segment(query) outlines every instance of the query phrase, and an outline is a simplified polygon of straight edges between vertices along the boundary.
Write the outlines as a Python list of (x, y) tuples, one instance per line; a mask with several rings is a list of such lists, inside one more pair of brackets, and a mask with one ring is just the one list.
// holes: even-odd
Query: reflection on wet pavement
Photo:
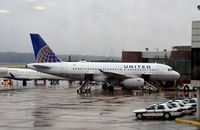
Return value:
[(76, 93), (76, 88), (62, 88), (47, 88), (27, 89), (13, 92), (7, 91), (0, 93), (0, 129), (3, 130), (13, 129), (17, 130), (30, 129), (34, 129), (41, 130), (39, 129), (58, 130), (70, 129), (75, 130), (75, 129), (94, 130), (100, 130), (104, 129), (115, 130), (121, 129), (125, 130), (140, 129), (154, 129), (152, 130), (161, 129), (198, 129), (198, 127), (190, 125), (182, 124), (177, 123), (173, 121), (155, 120), (137, 120), (131, 116), (132, 110), (140, 109), (148, 106), (155, 103), (165, 102), (171, 99), (177, 98), (182, 99), (185, 97), (194, 97), (196, 96), (195, 92), (185, 93), (177, 91), (162, 92), (156, 93), (151, 94), (140, 91), (126, 91), (124, 90), (116, 91), (113, 93), (105, 93), (101, 94), (100, 88), (93, 90), (91, 94), (84, 94), (80, 95)]

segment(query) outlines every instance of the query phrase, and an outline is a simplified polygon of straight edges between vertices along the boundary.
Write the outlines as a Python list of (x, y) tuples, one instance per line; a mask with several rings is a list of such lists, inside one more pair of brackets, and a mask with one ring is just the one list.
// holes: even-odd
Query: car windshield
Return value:
[(179, 102), (179, 104), (182, 108), (183, 107), (185, 106), (183, 104)]
[(174, 107), (168, 103), (167, 106), (170, 110), (171, 109)]
[(189, 100), (189, 103), (195, 103), (197, 102), (193, 99)]
[(183, 104), (187, 104), (187, 102), (186, 101), (182, 101)]
[(183, 102), (184, 100), (187, 104), (188, 103), (188, 99), (184, 99)]
[(154, 106), (150, 106), (149, 108), (146, 109), (149, 110), (155, 110), (155, 106), (157, 105), (152, 105)]
[(174, 103), (171, 103), (169, 104), (175, 108), (178, 106)]

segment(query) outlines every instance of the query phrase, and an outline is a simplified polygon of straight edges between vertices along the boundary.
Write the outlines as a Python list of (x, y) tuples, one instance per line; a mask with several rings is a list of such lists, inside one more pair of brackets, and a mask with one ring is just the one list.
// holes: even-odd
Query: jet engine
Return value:
[(144, 87), (144, 79), (140, 78), (130, 78), (126, 79), (120, 83), (127, 89), (140, 89), (143, 85)]

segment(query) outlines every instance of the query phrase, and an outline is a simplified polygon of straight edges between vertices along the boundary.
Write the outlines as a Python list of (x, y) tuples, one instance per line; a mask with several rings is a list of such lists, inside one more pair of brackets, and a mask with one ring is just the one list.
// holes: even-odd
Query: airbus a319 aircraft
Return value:
[(173, 70), (170, 66), (162, 64), (154, 63), (117, 63), (95, 62), (84, 62), (86, 61), (78, 62), (65, 62), (59, 59), (40, 36), (39, 34), (30, 34), (35, 55), (38, 63), (27, 64), (27, 67), (38, 71), (58, 76), (74, 80), (85, 81), (80, 88), (81, 91), (85, 86), (88, 81), (92, 81), (103, 82), (102, 88), (105, 90), (107, 89), (113, 92), (114, 86), (119, 86), (123, 87), (127, 89), (138, 89), (142, 87), (146, 81), (152, 80), (161, 81), (173, 81), (179, 79), (180, 75), (179, 73)]

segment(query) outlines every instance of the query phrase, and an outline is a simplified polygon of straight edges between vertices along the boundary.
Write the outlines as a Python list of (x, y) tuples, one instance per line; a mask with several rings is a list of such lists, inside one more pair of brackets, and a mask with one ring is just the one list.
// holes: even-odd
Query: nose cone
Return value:
[(174, 71), (174, 75), (175, 79), (179, 79), (180, 78), (180, 74), (178, 72)]

